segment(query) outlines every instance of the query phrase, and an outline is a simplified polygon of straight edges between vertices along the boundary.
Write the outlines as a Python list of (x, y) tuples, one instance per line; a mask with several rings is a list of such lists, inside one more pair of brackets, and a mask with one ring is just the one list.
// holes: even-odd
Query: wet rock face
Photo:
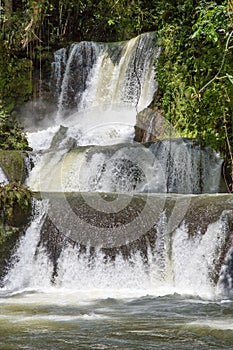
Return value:
[[(146, 265), (149, 258), (148, 252), (153, 255), (155, 259), (163, 259), (164, 252), (167, 240), (172, 244), (176, 230), (185, 225), (190, 240), (196, 237), (201, 240), (212, 225), (220, 220), (224, 223), (223, 226), (221, 251), (216, 251), (216, 258), (211, 262), (210, 277), (213, 284), (217, 284), (221, 274), (221, 281), (229, 289), (229, 276), (232, 276), (232, 257), (233, 241), (232, 237), (233, 229), (233, 200), (231, 195), (174, 196), (150, 195), (136, 195), (132, 197), (128, 195), (120, 195), (122, 204), (128, 196), (128, 201), (124, 208), (118, 211), (115, 210), (114, 203), (119, 194), (101, 194), (99, 201), (105, 200), (106, 208), (94, 208), (99, 203), (96, 194), (66, 193), (68, 194), (49, 193), (50, 207), (42, 229), (40, 243), (47, 251), (54, 268), (54, 278), (57, 273), (58, 260), (62, 251), (69, 245), (73, 250), (80, 257), (86, 254), (94, 259), (97, 252), (101, 251), (106, 261), (114, 261), (119, 255), (127, 260), (139, 253)], [(225, 275), (222, 274), (222, 267), (226, 263)], [(167, 255), (172, 256), (172, 251)], [(141, 218), (138, 222), (136, 217)]]
[(14, 254), (15, 250), (18, 245), (20, 239), (24, 234), (29, 223), (31, 218), (31, 206), (26, 210), (22, 210), (17, 204), (13, 209), (13, 213), (12, 218), (4, 218), (2, 209), (0, 211), (1, 215), (0, 220), (0, 285), (1, 287), (1, 282), (3, 278), (7, 273), (8, 270), (11, 266), (13, 262), (11, 261)]
[[(99, 202), (104, 201), (109, 210), (103, 211), (93, 208), (99, 204), (95, 194), (85, 194), (86, 201), (83, 197), (81, 193), (74, 193), (66, 194), (64, 199), (59, 193), (55, 194), (49, 194), (51, 206), (42, 228), (41, 235), (40, 245), (46, 248), (49, 257), (54, 267), (54, 271), (53, 275), (55, 278), (57, 271), (57, 264), (62, 250), (69, 246), (73, 248), (74, 254), (80, 255), (88, 253), (94, 259), (96, 252), (101, 252), (107, 261), (114, 261), (118, 255), (128, 260), (137, 253), (141, 256), (146, 263), (148, 256), (148, 246), (153, 251), (156, 241), (156, 226), (152, 224), (144, 233), (136, 232), (136, 225), (133, 227), (134, 231), (126, 233), (132, 222), (140, 215), (145, 208), (145, 199), (136, 196), (131, 200), (130, 196), (120, 195), (122, 202), (127, 196), (129, 200), (125, 207), (121, 210), (116, 210), (116, 203), (118, 194), (100, 194)], [(61, 217), (61, 209), (63, 213)], [(151, 218), (151, 222), (155, 219)]]
[(1, 282), (3, 278), (7, 273), (8, 270), (11, 264), (11, 258), (17, 246), (20, 235), (20, 234), (19, 230), (14, 229), (16, 230), (9, 232), (5, 232), (6, 237), (3, 241), (3, 237), (0, 237), (0, 287), (2, 287), (2, 283)]
[(148, 135), (148, 131), (150, 124), (151, 120), (152, 120), (154, 115), (154, 111), (149, 109), (150, 108), (147, 108), (137, 114), (136, 118), (135, 133), (134, 141), (139, 142), (154, 141), (158, 140), (157, 139), (153, 133), (152, 131), (150, 135)]
[(25, 211), (17, 206), (13, 210), (13, 218), (4, 220), (1, 215), (0, 222), (0, 287), (2, 279), (7, 273), (8, 269), (11, 265), (11, 259), (19, 242), (19, 238), (23, 236), (30, 221), (31, 217), (31, 208)]
[(72, 237), (66, 236), (66, 232), (62, 232), (62, 229), (55, 226), (51, 219), (47, 216), (43, 225), (41, 233), (41, 238), (38, 247), (43, 246), (46, 250), (48, 255), (53, 265), (53, 274), (52, 278), (57, 277), (58, 261), (60, 256), (63, 250), (69, 246), (73, 249), (73, 253), (80, 257), (88, 254), (90, 259), (95, 259), (96, 254), (100, 252), (102, 253), (106, 262), (113, 261), (120, 255), (126, 260), (129, 260), (138, 252), (146, 264), (148, 260), (148, 246), (152, 250), (154, 249), (156, 242), (156, 228), (152, 227), (147, 233), (134, 241), (127, 244), (123, 244), (120, 246), (109, 248), (100, 248), (86, 244), (82, 244), (77, 241)]
[(26, 177), (27, 173), (26, 163), (28, 158), (26, 152), (11, 150), (0, 150), (0, 167), (1, 167), (9, 182), (16, 182), (22, 184), (24, 181)]
[(60, 125), (60, 127), (57, 132), (54, 136), (51, 142), (50, 149), (50, 151), (55, 151), (62, 148), (71, 149), (75, 148), (76, 146), (77, 141), (73, 138), (71, 137), (67, 138), (67, 132), (68, 128), (63, 126), (64, 125)]
[[(170, 123), (165, 120), (160, 111), (154, 110), (150, 108), (146, 108), (137, 114), (136, 118), (135, 133), (134, 141), (139, 142), (151, 142), (171, 136)], [(174, 130), (172, 130), (172, 137), (176, 137)]]

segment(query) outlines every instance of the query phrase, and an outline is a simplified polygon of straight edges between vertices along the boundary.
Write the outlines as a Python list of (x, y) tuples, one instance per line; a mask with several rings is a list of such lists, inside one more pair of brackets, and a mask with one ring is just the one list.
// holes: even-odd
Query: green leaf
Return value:
[(110, 19), (108, 21), (108, 25), (110, 26), (115, 24), (114, 20)]

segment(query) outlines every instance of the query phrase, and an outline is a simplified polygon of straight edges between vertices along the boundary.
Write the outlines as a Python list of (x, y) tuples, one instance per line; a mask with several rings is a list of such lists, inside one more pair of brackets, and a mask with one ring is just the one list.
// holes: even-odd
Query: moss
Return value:
[(0, 187), (0, 215), (1, 213), (0, 221), (0, 225), (1, 223), (5, 229), (6, 224), (7, 225), (15, 227), (23, 227), (26, 223), (31, 213), (32, 199), (31, 195), (31, 191), (25, 187), (14, 184), (10, 184), (5, 186)]
[(24, 160), (26, 155), (25, 153), (20, 151), (0, 150), (0, 165), (7, 177), (10, 183), (11, 182), (16, 182), (22, 184), (25, 179), (26, 169)]

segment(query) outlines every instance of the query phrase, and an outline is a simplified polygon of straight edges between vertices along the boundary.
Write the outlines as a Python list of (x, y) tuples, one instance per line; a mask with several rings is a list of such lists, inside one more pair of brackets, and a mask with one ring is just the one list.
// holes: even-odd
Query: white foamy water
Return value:
[(199, 329), (202, 328), (206, 328), (212, 330), (216, 330), (225, 331), (230, 330), (228, 331), (233, 331), (233, 323), (229, 320), (221, 319), (219, 320), (215, 319), (211, 319), (211, 321), (206, 321), (202, 320), (201, 322), (199, 321), (189, 323), (188, 326), (193, 327), (195, 327)]
[(93, 144), (97, 145), (112, 144), (123, 142), (131, 142), (133, 138), (137, 112), (147, 106), (152, 100), (157, 87), (155, 80), (154, 62), (158, 58), (159, 49), (155, 47), (153, 32), (141, 35), (127, 42), (108, 44), (102, 44), (91, 42), (84, 42), (73, 44), (69, 52), (64, 49), (59, 50), (54, 54), (53, 73), (54, 88), (58, 101), (58, 110), (56, 118), (52, 122), (52, 126), (44, 130), (27, 134), (30, 146), (36, 151), (48, 149), (54, 136), (61, 125), (67, 128), (67, 133), (63, 137), (63, 147), (67, 146), (65, 142), (71, 138), (76, 146)]
[[(209, 225), (205, 234), (201, 235), (197, 232), (190, 238), (185, 224), (172, 234), (167, 232), (167, 218), (164, 211), (157, 225), (156, 243), (152, 249), (148, 243), (146, 264), (139, 251), (133, 253), (126, 259), (119, 253), (114, 261), (105, 258), (103, 252), (97, 248), (94, 254), (88, 249), (82, 253), (79, 248), (65, 244), (57, 261), (57, 274), (53, 276), (54, 269), (47, 250), (42, 244), (40, 233), (48, 206), (46, 202), (38, 206), (35, 217), (19, 245), (14, 257), (12, 267), (5, 279), (5, 286), (0, 291), (0, 348), (11, 348), (12, 343), (31, 350), (47, 349), (49, 343), (61, 350), (69, 350), (71, 345), (80, 348), (109, 349), (115, 347), (122, 350), (122, 343), (136, 350), (142, 350), (141, 344), (149, 349), (151, 344), (156, 348), (170, 350), (175, 348), (183, 350), (195, 350), (198, 343), (202, 350), (209, 350), (209, 342), (211, 338), (211, 349), (216, 350), (229, 347), (233, 340), (232, 315), (232, 301), (219, 302), (224, 296), (220, 286), (215, 287), (212, 281), (212, 273), (217, 264), (223, 246), (227, 239), (227, 227), (224, 215), (214, 223)], [(115, 346), (116, 338), (120, 345)], [(190, 336), (194, 339), (190, 343)]]
[(44, 130), (41, 130), (33, 132), (28, 132), (27, 135), (27, 139), (30, 147), (37, 151), (41, 150), (45, 150), (49, 148), (51, 143), (52, 139), (59, 128), (59, 126), (53, 126), (55, 127), (50, 127)]
[(9, 182), (6, 176), (1, 167), (0, 168), (0, 185), (5, 185), (9, 183)]
[[(39, 207), (37, 214), (21, 241), (13, 259), (14, 263), (4, 282), (5, 286), (3, 290), (10, 292), (18, 291), (35, 290), (57, 295), (54, 301), (56, 303), (64, 302), (63, 297), (68, 303), (77, 300), (82, 301), (110, 297), (119, 299), (148, 295), (161, 296), (175, 293), (199, 296), (208, 299), (215, 297), (222, 291), (214, 286), (213, 279), (214, 271), (220, 262), (221, 252), (227, 238), (227, 232), (224, 220), (220, 218), (217, 222), (210, 225), (204, 235), (196, 233), (194, 237), (190, 237), (185, 225), (177, 229), (171, 238), (166, 231), (166, 219), (163, 213), (157, 225), (157, 241), (153, 250), (148, 244), (147, 253), (147, 264), (139, 250), (126, 259), (119, 253), (112, 262), (101, 250), (96, 249), (94, 254), (88, 248), (85, 253), (80, 251), (79, 247), (73, 247), (69, 244), (64, 246), (56, 263), (57, 271), (53, 278), (53, 264), (46, 249), (40, 241), (40, 233), (46, 208), (44, 204)], [(29, 299), (35, 296), (28, 294)]]
[(64, 149), (58, 150), (52, 150), (44, 154), (36, 164), (29, 177), (27, 183), (34, 191), (52, 191), (67, 192), (88, 191), (138, 193), (144, 192), (157, 193), (164, 193), (169, 192), (189, 194), (194, 193), (217, 193), (220, 186), (222, 161), (217, 153), (211, 152), (208, 148), (200, 150), (198, 145), (191, 140), (174, 140), (172, 141), (164, 140), (146, 147), (142, 144), (130, 144), (126, 143), (109, 146), (87, 146), (68, 151)]
[(38, 288), (42, 286), (50, 286), (51, 280), (50, 276), (52, 269), (52, 264), (49, 262), (47, 254), (43, 248), (37, 248), (40, 237), (40, 233), (44, 218), (45, 211), (44, 206), (47, 205), (43, 202), (37, 204), (37, 212), (29, 227), (26, 232), (25, 236), (22, 237), (17, 250), (12, 260), (12, 269), (10, 269), (7, 275), (4, 280), (5, 288), (12, 291), (16, 291), (23, 290), (29, 288)]
[(224, 248), (228, 233), (225, 224), (224, 219), (221, 219), (215, 223), (209, 225), (205, 234), (203, 234), (196, 232), (194, 236), (188, 234), (186, 227), (184, 225), (177, 229), (173, 238), (173, 248), (174, 246), (172, 257), (173, 263), (172, 263), (174, 275), (174, 283), (180, 291), (180, 293), (205, 296), (209, 299), (215, 292), (214, 274), (218, 264), (221, 264), (221, 253)]

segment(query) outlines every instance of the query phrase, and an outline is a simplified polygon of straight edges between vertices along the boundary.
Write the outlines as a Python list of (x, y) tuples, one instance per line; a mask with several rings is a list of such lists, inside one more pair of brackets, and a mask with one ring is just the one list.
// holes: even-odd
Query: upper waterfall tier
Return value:
[[(72, 138), (72, 146), (89, 145), (108, 145), (125, 142), (132, 142), (134, 135), (134, 128), (137, 112), (146, 107), (152, 100), (157, 88), (154, 66), (160, 50), (154, 39), (155, 33), (146, 33), (125, 42), (113, 43), (82, 42), (71, 45), (70, 49), (63, 48), (55, 52), (52, 66), (51, 89), (54, 94), (57, 105), (57, 110), (54, 118), (44, 121), (45, 128), (28, 133), (28, 141), (34, 151), (48, 149), (54, 136), (62, 124), (66, 129), (67, 140)], [(62, 147), (68, 144), (63, 142)]]
[(89, 108), (104, 106), (108, 108), (120, 105), (129, 105), (141, 109), (148, 105), (152, 100), (156, 87), (156, 83), (154, 79), (154, 64), (159, 52), (159, 48), (155, 48), (154, 33), (146, 33), (130, 40), (126, 42), (110, 43), (83, 42), (71, 45), (69, 52), (65, 49), (58, 50), (54, 55), (53, 72), (54, 81), (56, 86), (56, 93), (58, 100), (58, 113), (61, 118), (70, 114), (70, 110), (81, 110)]

